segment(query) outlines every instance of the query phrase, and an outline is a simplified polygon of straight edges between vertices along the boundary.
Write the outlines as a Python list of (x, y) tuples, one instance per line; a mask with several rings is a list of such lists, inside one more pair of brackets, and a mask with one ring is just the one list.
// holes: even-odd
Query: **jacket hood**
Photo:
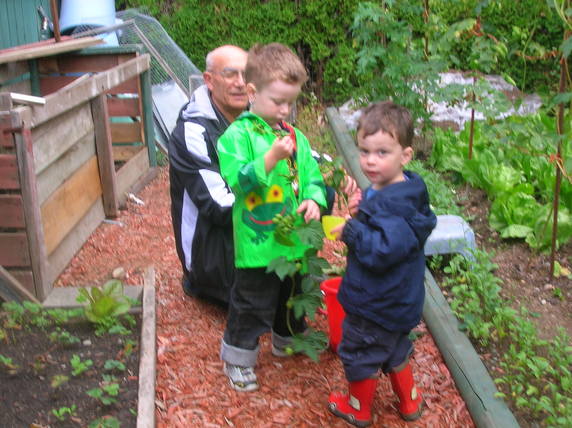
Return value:
[(378, 221), (373, 213), (386, 212), (403, 217), (411, 227), (420, 242), (424, 244), (426, 240), (436, 225), (436, 216), (431, 210), (429, 204), (429, 197), (425, 183), (418, 174), (411, 171), (403, 171), (409, 181), (396, 183), (390, 185), (380, 191), (375, 192), (374, 196), (367, 200), (360, 208), (369, 218), (370, 222), (375, 225)]
[(184, 120), (188, 120), (192, 118), (203, 117), (207, 119), (219, 121), (211, 103), (211, 102), (207, 86), (203, 84), (193, 92), (189, 101), (182, 111), (182, 117)]

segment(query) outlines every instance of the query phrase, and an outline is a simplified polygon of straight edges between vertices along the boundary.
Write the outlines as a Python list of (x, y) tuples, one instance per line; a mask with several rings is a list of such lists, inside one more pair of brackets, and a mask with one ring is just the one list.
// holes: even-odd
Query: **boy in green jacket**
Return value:
[[(326, 206), (324, 183), (318, 166), (312, 155), (308, 140), (302, 133), (284, 122), (308, 75), (298, 57), (287, 47), (277, 42), (266, 45), (256, 45), (249, 51), (245, 74), (250, 110), (237, 118), (219, 139), (218, 148), (222, 175), (234, 193), (233, 218), (236, 278), (231, 292), (228, 317), (221, 348), (221, 357), (224, 362), (224, 370), (233, 388), (239, 391), (252, 391), (259, 388), (254, 368), (259, 350), (259, 337), (267, 331), (272, 330), (272, 351), (275, 356), (286, 356), (285, 348), (291, 343), (291, 333), (287, 325), (288, 311), (286, 303), (291, 293), (291, 280), (281, 281), (275, 273), (266, 273), (266, 268), (273, 259), (283, 256), (292, 261), (301, 259), (307, 247), (298, 242), (296, 246), (284, 246), (275, 240), (273, 218), (278, 214), (286, 215), (296, 212), (302, 215), (305, 221), (319, 220), (322, 207)], [(291, 312), (290, 324), (296, 334), (306, 328), (304, 319), (296, 320)], [(297, 290), (302, 278), (297, 277)]]

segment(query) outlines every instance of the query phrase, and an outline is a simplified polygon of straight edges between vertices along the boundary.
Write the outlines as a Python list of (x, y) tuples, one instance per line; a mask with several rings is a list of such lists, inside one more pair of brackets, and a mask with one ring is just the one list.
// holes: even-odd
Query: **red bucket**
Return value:
[(320, 288), (323, 293), (327, 311), (328, 324), (329, 330), (329, 344), (331, 349), (336, 352), (342, 336), (342, 323), (345, 316), (345, 312), (337, 299), (337, 294), (343, 277), (335, 277), (330, 279), (326, 280), (321, 283)]

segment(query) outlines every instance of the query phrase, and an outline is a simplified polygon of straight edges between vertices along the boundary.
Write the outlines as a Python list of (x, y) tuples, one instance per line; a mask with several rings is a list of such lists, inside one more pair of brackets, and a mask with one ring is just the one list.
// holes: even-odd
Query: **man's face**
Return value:
[(204, 80), (211, 93), (214, 102), (216, 106), (227, 118), (232, 117), (233, 121), (247, 107), (248, 99), (246, 92), (246, 85), (244, 79), (244, 74), (247, 58), (247, 53), (236, 49), (229, 49), (222, 52), (214, 58), (212, 67), (204, 73)]

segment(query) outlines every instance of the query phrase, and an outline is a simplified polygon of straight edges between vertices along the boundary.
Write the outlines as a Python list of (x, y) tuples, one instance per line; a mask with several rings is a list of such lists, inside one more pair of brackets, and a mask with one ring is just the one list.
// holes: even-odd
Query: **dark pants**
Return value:
[[(257, 349), (259, 338), (262, 334), (271, 330), (280, 336), (287, 337), (293, 336), (288, 327), (288, 322), (295, 333), (303, 332), (307, 326), (304, 319), (295, 319), (293, 312), (287, 309), (286, 304), (291, 295), (292, 281), (288, 276), (283, 282), (273, 273), (266, 273), (266, 268), (254, 268), (250, 269), (236, 269), (235, 283), (231, 290), (227, 323), (223, 341), (228, 345), (238, 348), (249, 350)], [(301, 277), (296, 274), (295, 279), (296, 294), (300, 292)]]
[(408, 336), (410, 332), (397, 332), (386, 330), (381, 326), (359, 316), (347, 314), (343, 322), (342, 340), (338, 348), (338, 354), (343, 364), (346, 377), (349, 382), (359, 381), (373, 376), (381, 369), (385, 374), (402, 364), (409, 356), (414, 348)]

